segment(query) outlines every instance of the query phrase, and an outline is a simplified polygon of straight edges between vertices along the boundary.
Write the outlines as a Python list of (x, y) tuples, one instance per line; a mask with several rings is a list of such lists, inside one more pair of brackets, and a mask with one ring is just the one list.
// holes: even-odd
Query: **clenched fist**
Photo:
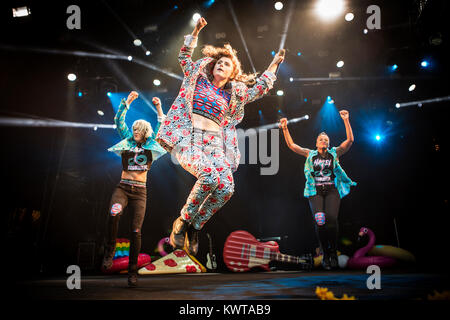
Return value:
[(346, 110), (341, 110), (339, 113), (342, 119), (344, 120), (348, 120), (349, 118), (349, 112)]
[(129, 105), (136, 99), (137, 99), (139, 95), (136, 91), (131, 91), (126, 101), (126, 104)]
[(161, 100), (157, 97), (153, 97), (152, 99), (152, 103), (156, 106), (159, 107), (157, 106), (161, 106)]
[(287, 127), (287, 118), (283, 118), (278, 122), (280, 122), (279, 127), (282, 129), (286, 129)]

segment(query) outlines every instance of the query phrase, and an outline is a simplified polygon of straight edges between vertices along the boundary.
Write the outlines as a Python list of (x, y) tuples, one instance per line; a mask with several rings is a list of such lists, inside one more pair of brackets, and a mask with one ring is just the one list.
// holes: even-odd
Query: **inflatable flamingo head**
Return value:
[(363, 226), (360, 230), (358, 235), (360, 236), (358, 237), (361, 237), (368, 234), (369, 230), (368, 228), (364, 227)]

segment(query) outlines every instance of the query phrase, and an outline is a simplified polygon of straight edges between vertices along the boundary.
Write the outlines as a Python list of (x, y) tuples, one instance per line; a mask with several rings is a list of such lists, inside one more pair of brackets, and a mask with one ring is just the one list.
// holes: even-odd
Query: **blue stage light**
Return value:
[(271, 53), (273, 57), (275, 55), (275, 51), (273, 51)]
[(303, 53), (299, 52), (298, 51), (297, 56), (301, 56), (302, 54)]
[(427, 60), (423, 60), (421, 63), (421, 65), (424, 69), (425, 68), (429, 66), (429, 62)]
[(107, 96), (110, 97), (111, 97), (111, 92), (107, 92)]
[(378, 134), (376, 135), (375, 136), (375, 140), (380, 141), (381, 140), (381, 136)]
[(397, 69), (398, 69), (398, 65), (396, 64), (395, 64), (391, 66), (391, 70), (394, 71)]
[(79, 93), (78, 91), (78, 96), (81, 97), (83, 96), (81, 95), (83, 95), (81, 91)]

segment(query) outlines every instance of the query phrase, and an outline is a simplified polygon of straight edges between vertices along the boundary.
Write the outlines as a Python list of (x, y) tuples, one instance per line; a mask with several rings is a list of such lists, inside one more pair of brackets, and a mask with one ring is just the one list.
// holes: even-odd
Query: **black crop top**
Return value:
[(318, 154), (312, 158), (313, 165), (314, 169), (314, 175), (315, 185), (334, 185), (334, 180), (335, 176), (333, 170), (334, 169), (333, 162), (333, 157), (328, 151), (323, 158), (320, 154)]
[(121, 153), (122, 159), (122, 166), (124, 171), (147, 171), (150, 169), (152, 161), (152, 151), (144, 149), (138, 146), (133, 149), (124, 151)]

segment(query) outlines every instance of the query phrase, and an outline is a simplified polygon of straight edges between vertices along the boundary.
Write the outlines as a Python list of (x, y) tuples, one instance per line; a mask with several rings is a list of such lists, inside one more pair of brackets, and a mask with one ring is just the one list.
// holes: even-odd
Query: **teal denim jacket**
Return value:
[[(335, 176), (334, 182), (335, 186), (338, 191), (341, 198), (345, 197), (350, 191), (350, 186), (356, 186), (358, 183), (352, 181), (347, 175), (340, 165), (339, 162), (336, 151), (336, 147), (327, 150), (333, 157), (333, 172)], [(313, 175), (314, 169), (312, 159), (319, 152), (316, 150), (311, 150), (306, 160), (304, 168), (304, 173), (306, 178), (306, 182), (304, 192), (304, 197), (309, 197), (313, 196), (317, 194), (315, 183)]]
[[(125, 99), (122, 99), (118, 110), (116, 115), (114, 119), (119, 135), (123, 140), (108, 149), (108, 151), (116, 153), (119, 156), (121, 156), (122, 151), (130, 150), (136, 147), (137, 145), (136, 141), (133, 139), (133, 135), (127, 126), (125, 122), (125, 118), (128, 108), (126, 105)], [(158, 117), (158, 123), (155, 129), (142, 147), (143, 149), (150, 150), (152, 154), (153, 161), (156, 161), (160, 157), (166, 153), (166, 150), (161, 147), (155, 140), (156, 135), (163, 120)]]

